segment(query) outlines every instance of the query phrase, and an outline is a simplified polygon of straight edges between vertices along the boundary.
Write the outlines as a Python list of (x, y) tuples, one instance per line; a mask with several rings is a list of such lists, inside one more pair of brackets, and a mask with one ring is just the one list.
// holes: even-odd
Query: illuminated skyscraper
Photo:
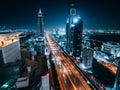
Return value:
[(39, 52), (42, 54), (44, 54), (45, 49), (44, 40), (45, 40), (44, 37), (44, 27), (43, 27), (44, 25), (43, 20), (43, 16), (41, 10), (42, 9), (39, 9), (38, 16), (38, 22), (39, 32), (40, 36), (38, 37), (39, 41), (39, 46), (37, 47), (41, 50)]
[[(81, 47), (82, 42), (82, 38), (83, 26), (83, 21), (79, 18), (78, 18), (73, 22), (77, 24), (73, 24), (75, 25), (73, 28), (73, 34), (72, 32), (73, 36), (73, 40), (72, 47), (73, 48), (72, 53), (75, 58), (80, 59), (81, 51), (82, 45)], [(78, 19), (78, 20), (77, 21), (77, 19)]]
[(70, 55), (72, 55), (76, 58), (80, 59), (81, 50), (82, 36), (83, 26), (83, 22), (80, 17), (80, 15), (79, 17), (76, 13), (76, 10), (74, 4), (71, 4), (70, 10), (69, 17), (67, 21), (66, 28), (66, 34), (67, 44), (66, 48), (67, 46), (67, 51), (68, 51)]
[(66, 24), (66, 42), (67, 40), (66, 44), (66, 48), (69, 52), (68, 48), (69, 49), (70, 40), (69, 39), (70, 35), (69, 37), (70, 33), (70, 28), (69, 17)]
[(39, 34), (42, 36), (44, 36), (44, 29), (43, 24), (44, 26), (43, 20), (43, 16), (41, 10), (42, 9), (39, 9), (38, 16), (38, 22)]
[(72, 41), (71, 43), (72, 39), (71, 36), (73, 36), (72, 33), (73, 35), (72, 31), (73, 32), (72, 28), (73, 24), (73, 19), (76, 15), (76, 10), (74, 4), (71, 4), (70, 6), (69, 15), (66, 26), (66, 36), (67, 40), (67, 44), (66, 48), (67, 46), (67, 50), (71, 55), (72, 49), (72, 44), (71, 46)]
[(87, 69), (92, 68), (93, 56), (93, 50), (91, 49), (83, 48), (81, 55), (82, 53), (82, 62), (85, 67), (85, 69)]

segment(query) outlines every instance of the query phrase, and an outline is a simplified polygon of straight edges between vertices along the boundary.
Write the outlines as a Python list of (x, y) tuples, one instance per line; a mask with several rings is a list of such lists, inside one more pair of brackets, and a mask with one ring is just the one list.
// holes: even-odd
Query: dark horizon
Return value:
[[(11, 28), (29, 28), (37, 29), (37, 14), (40, 8), (42, 10), (44, 18), (44, 27), (46, 28), (50, 28), (65, 27), (68, 15), (69, 15), (69, 8), (71, 1), (67, 0), (57, 0), (59, 1), (54, 0), (48, 1), (50, 0), (24, 0), (2, 0), (0, 4), (0, 10), (1, 14), (0, 15), (0, 25), (1, 27), (5, 26)], [(85, 1), (79, 0), (74, 0), (75, 2), (75, 6), (77, 10), (77, 12), (81, 17), (83, 20), (84, 24), (84, 28), (91, 29), (120, 29), (120, 14), (119, 10), (120, 8), (119, 4), (117, 0), (113, 0), (109, 1), (101, 0), (97, 1), (93, 0), (92, 1), (86, 0)]]

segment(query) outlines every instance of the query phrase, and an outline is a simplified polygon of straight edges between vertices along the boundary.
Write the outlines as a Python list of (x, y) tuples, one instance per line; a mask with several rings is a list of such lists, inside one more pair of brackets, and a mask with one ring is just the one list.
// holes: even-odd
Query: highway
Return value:
[(107, 68), (109, 69), (107, 70), (109, 70), (114, 74), (116, 75), (117, 71), (117, 66), (107, 61), (105, 61), (99, 60), (100, 63)]
[(59, 80), (61, 90), (92, 90), (92, 89), (89, 85), (88, 83), (90, 82), (86, 82), (78, 70), (73, 64), (68, 56), (64, 54), (64, 52), (55, 44), (57, 43), (53, 41), (49, 35), (50, 34), (46, 34), (46, 38), (50, 46), (51, 50), (54, 60), (55, 67), (58, 75), (58, 82)]

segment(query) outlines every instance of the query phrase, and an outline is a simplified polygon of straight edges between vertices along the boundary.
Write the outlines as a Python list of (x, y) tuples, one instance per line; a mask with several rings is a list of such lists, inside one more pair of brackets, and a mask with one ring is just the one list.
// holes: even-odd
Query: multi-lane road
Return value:
[(90, 82), (86, 82), (79, 71), (78, 70), (73, 64), (68, 56), (64, 54), (64, 52), (57, 46), (55, 41), (51, 39), (52, 38), (48, 35), (50, 34), (46, 34), (46, 38), (48, 42), (51, 49), (51, 50), (54, 60), (55, 67), (58, 75), (58, 82), (59, 80), (61, 90), (92, 90), (88, 83)]

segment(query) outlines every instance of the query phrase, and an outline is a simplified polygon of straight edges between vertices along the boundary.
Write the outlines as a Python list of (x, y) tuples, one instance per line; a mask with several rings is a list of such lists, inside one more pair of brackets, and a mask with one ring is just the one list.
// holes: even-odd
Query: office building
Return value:
[(83, 48), (81, 55), (82, 53), (82, 62), (86, 69), (92, 68), (93, 60), (93, 50), (91, 49)]
[(101, 50), (102, 51), (106, 53), (111, 54), (113, 58), (120, 57), (120, 44), (118, 43), (103, 43)]
[[(0, 90), (10, 90), (10, 88), (15, 88), (17, 87), (15, 85), (16, 79), (20, 77), (20, 69), (18, 65), (11, 65), (13, 66), (4, 67), (0, 68), (0, 76), (1, 74), (0, 81)], [(16, 89), (12, 89), (14, 90)]]
[(13, 34), (9, 33), (7, 34), (0, 34), (0, 64), (4, 64), (3, 63), (5, 64), (13, 62), (17, 62), (16, 61), (21, 59), (20, 49), (20, 45), (18, 35), (17, 33), (11, 33)]
[(80, 59), (81, 49), (82, 36), (83, 26), (83, 22), (80, 17), (80, 15), (79, 17), (76, 13), (76, 10), (74, 4), (71, 4), (70, 10), (69, 17), (67, 21), (66, 28), (66, 35), (67, 43), (66, 47), (68, 52), (69, 52), (69, 54), (74, 56), (75, 58)]
[(73, 30), (72, 32), (73, 19), (76, 15), (76, 10), (74, 4), (71, 4), (69, 12), (69, 16), (67, 20), (66, 29), (66, 36), (67, 42), (66, 46), (67, 44), (66, 48), (67, 46), (67, 50), (71, 55), (72, 53), (72, 43), (71, 45), (72, 41), (72, 34)]
[(66, 45), (66, 49), (69, 51), (70, 46), (69, 48), (70, 40), (69, 39), (70, 35), (69, 37), (70, 33), (70, 28), (69, 17), (66, 24), (66, 42), (67, 40)]
[(43, 54), (44, 54), (45, 50), (44, 39), (45, 39), (44, 36), (44, 27), (43, 27), (44, 25), (43, 20), (43, 16), (41, 10), (41, 8), (38, 13), (38, 20), (39, 34), (40, 36), (38, 38), (40, 43), (39, 47), (40, 49), (40, 53)]
[(41, 9), (39, 9), (38, 16), (38, 24), (39, 34), (42, 36), (44, 36), (44, 26), (43, 28), (44, 24), (43, 21), (43, 17)]
[(82, 37), (83, 25), (83, 21), (78, 18), (78, 21), (73, 28), (73, 48), (72, 53), (73, 51), (73, 56), (74, 56), (78, 59), (80, 59), (81, 51)]

